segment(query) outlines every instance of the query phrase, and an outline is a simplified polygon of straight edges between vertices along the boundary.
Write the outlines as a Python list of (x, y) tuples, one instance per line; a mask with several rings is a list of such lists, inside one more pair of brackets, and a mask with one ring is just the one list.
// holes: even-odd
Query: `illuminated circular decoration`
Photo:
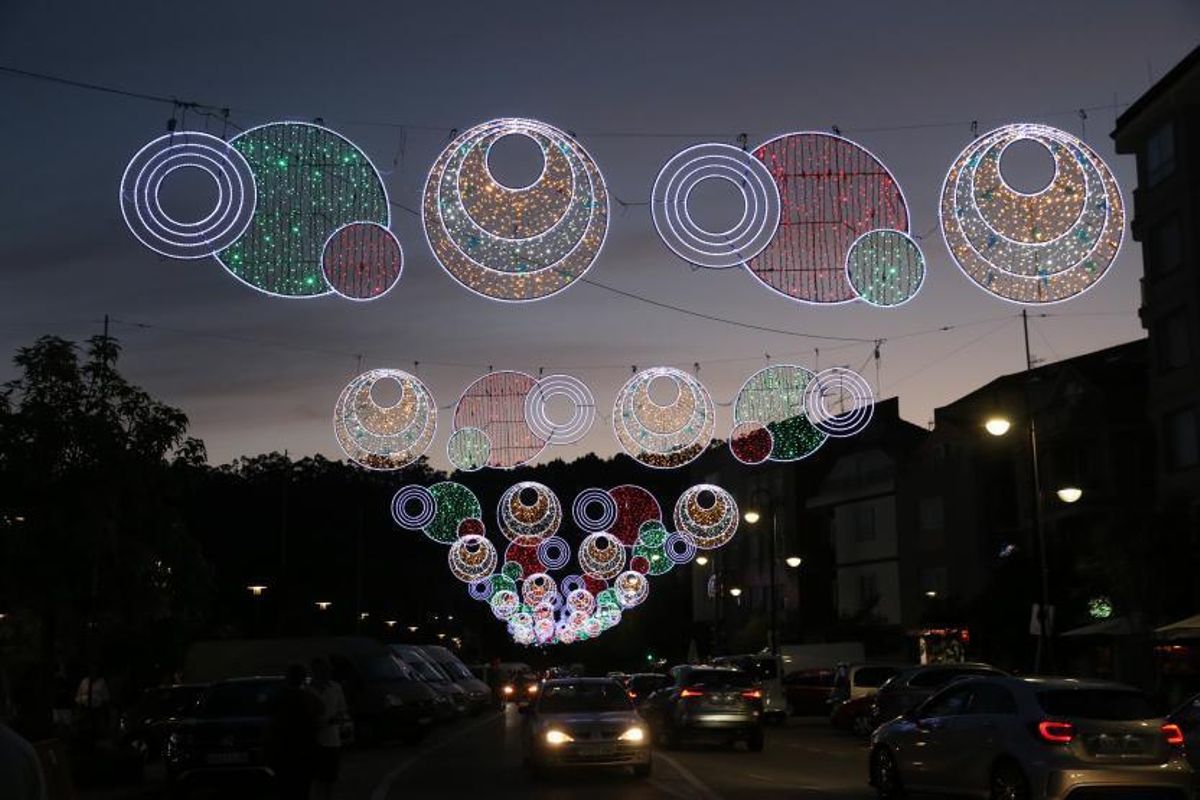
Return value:
[(536, 605), (551, 594), (557, 591), (557, 587), (553, 578), (544, 572), (540, 572), (529, 575), (521, 584), (521, 592), (524, 603), (531, 606)]
[(537, 457), (546, 445), (546, 440), (538, 436), (530, 426), (525, 415), (526, 398), (537, 384), (536, 379), (525, 373), (514, 371), (499, 371), (490, 373), (473, 382), (464, 392), (456, 404), (453, 421), (455, 431), (470, 428), (482, 430), (488, 438), (490, 446), (485, 465), (495, 468), (507, 469), (519, 466)]
[(773, 436), (767, 426), (757, 421), (748, 421), (736, 424), (731, 432), (729, 444), (731, 452), (735, 458), (745, 464), (754, 465), (764, 463), (770, 456), (774, 445)]
[(451, 464), (458, 470), (469, 472), (477, 471), (486, 466), (491, 452), (491, 443), (487, 433), (481, 429), (472, 427), (464, 427), (453, 432), (447, 442), (447, 457)]
[[(416, 461), (429, 447), (437, 427), (437, 406), (429, 391), (419, 379), (401, 370), (375, 369), (358, 376), (344, 388), (335, 405), (333, 421), (335, 437), (346, 456), (362, 466), (377, 470), (398, 470)], [(379, 381), (393, 381), (399, 388), (400, 398), (390, 406), (381, 406), (372, 398), (372, 391)]]
[(215, 254), (218, 260), (235, 278), (258, 290), (277, 297), (301, 298), (323, 295), (332, 291), (322, 268), (326, 243), (337, 230), (350, 223), (374, 223), (386, 229), (390, 224), (390, 209), (386, 189), (376, 168), (358, 147), (332, 130), (311, 123), (275, 122), (249, 129), (231, 139), (230, 144), (245, 158), (253, 173), (258, 199), (250, 224), (242, 236)]
[(505, 551), (505, 567), (509, 569), (509, 564), (513, 565), (510, 570), (505, 572), (515, 579), (520, 579), (525, 576), (543, 571), (545, 567), (540, 558), (537, 544), (525, 546), (510, 542)]
[(491, 575), (497, 564), (497, 554), (493, 545), (486, 537), (479, 535), (467, 535), (459, 538), (452, 543), (448, 552), (448, 561), (452, 574), (461, 581), (470, 583)]
[(582, 577), (576, 574), (565, 576), (560, 583), (560, 590), (568, 595), (572, 592), (580, 590), (586, 590), (586, 586)]
[(556, 533), (562, 523), (562, 510), (560, 502), (554, 492), (544, 485), (536, 482), (526, 481), (515, 484), (504, 492), (498, 504), (498, 522), (503, 534), (518, 546), (535, 546)]
[(461, 525), (466, 520), (478, 520), (482, 514), (481, 507), (477, 498), (469, 488), (459, 483), (445, 481), (431, 485), (428, 490), (435, 500), (436, 511), (432, 520), (422, 528), (426, 536), (439, 543), (450, 544), (459, 539)]
[(583, 539), (578, 548), (577, 559), (583, 573), (596, 578), (609, 579), (619, 574), (625, 566), (625, 549), (617, 538), (607, 532), (591, 533)]
[(609, 493), (616, 506), (616, 519), (607, 530), (628, 548), (634, 546), (643, 527), (648, 521), (661, 521), (663, 517), (661, 507), (654, 495), (642, 487), (630, 484), (614, 487)]
[(322, 272), (327, 285), (340, 296), (357, 301), (373, 300), (382, 296), (394, 286), (399, 279), (403, 268), (403, 251), (395, 235), (386, 227), (374, 222), (350, 222), (335, 230), (326, 241), (322, 250)]
[(485, 535), (486, 530), (482, 520), (475, 518), (467, 518), (462, 520), (459, 524), (457, 532), (459, 537), (474, 536), (480, 536)]
[[(655, 367), (637, 373), (618, 391), (613, 412), (613, 426), (615, 434), (624, 451), (643, 465), (665, 469), (683, 466), (698, 457), (708, 445), (715, 430), (715, 406), (706, 388), (694, 377), (679, 369), (668, 367)], [(651, 383), (660, 380), (674, 385), (675, 399), (662, 406), (651, 397)]]
[(616, 502), (611, 494), (601, 489), (590, 488), (582, 491), (577, 495), (572, 505), (572, 518), (577, 527), (588, 533), (605, 531), (611, 528), (616, 520), (618, 511)]
[(596, 609), (596, 599), (588, 590), (577, 589), (567, 594), (566, 603), (572, 610), (581, 612), (586, 615), (590, 615)]
[[(557, 374), (540, 378), (526, 396), (524, 410), (526, 423), (535, 436), (552, 445), (572, 444), (580, 440), (591, 428), (594, 422), (596, 409), (594, 397), (587, 385), (573, 376)], [(564, 422), (554, 422), (548, 415), (548, 402), (555, 397), (565, 397), (571, 404), (573, 409), (569, 418)]]
[[(635, 571), (654, 576), (664, 574), (670, 570), (674, 565), (665, 550), (665, 543), (669, 535), (667, 530), (659, 520), (652, 520), (643, 524), (632, 552), (631, 567)], [(637, 567), (633, 567), (633, 561), (644, 559), (644, 564), (639, 561)]]
[(696, 545), (683, 534), (676, 532), (668, 536), (663, 545), (663, 549), (668, 559), (677, 564), (689, 563), (696, 555)]
[(516, 613), (520, 603), (520, 599), (515, 591), (507, 590), (502, 590), (495, 593), (491, 598), (489, 602), (493, 613), (498, 619), (506, 620), (512, 617)]
[(480, 601), (486, 601), (490, 599), (495, 592), (494, 585), (491, 576), (483, 578), (472, 580), (468, 587), (468, 593), (471, 598)]
[(558, 569), (563, 567), (569, 562), (571, 555), (571, 549), (565, 539), (557, 536), (552, 536), (540, 542), (537, 552), (540, 562), (548, 569)]
[(905, 232), (881, 229), (866, 232), (853, 242), (846, 259), (846, 275), (849, 283), (863, 301), (878, 307), (895, 307), (905, 304), (916, 296), (922, 286), (926, 272), (925, 259), (917, 242)]
[[(149, 142), (134, 155), (123, 173), (119, 193), (120, 207), (127, 226), (136, 238), (153, 251), (170, 258), (195, 259), (207, 257), (235, 242), (247, 229), (255, 212), (257, 195), (253, 172), (243, 155), (221, 139), (202, 132), (185, 131), (166, 134)], [(207, 174), (216, 186), (216, 199), (212, 210), (201, 219), (187, 222), (174, 219), (162, 206), (161, 193), (163, 182), (178, 171), (191, 169)]]
[[(1095, 286), (1115, 260), (1123, 240), (1125, 219), (1121, 191), (1111, 171), (1099, 155), (1080, 139), (1056, 128), (1035, 124), (1011, 124), (982, 135), (961, 152), (950, 167), (942, 189), (939, 219), (948, 250), (964, 274), (982, 289), (1002, 299), (1021, 304), (1057, 303), (1076, 296)], [(1028, 194), (1012, 188), (1002, 176), (1001, 161), (1008, 145), (1029, 140), (1043, 147), (1055, 162), (1054, 178), (1042, 190)]]
[[(411, 530), (420, 530), (433, 521), (436, 511), (436, 502), (429, 490), (422, 486), (416, 485), (407, 485), (396, 492), (391, 505), (393, 520), (401, 527)], [(420, 509), (414, 513), (408, 510), (414, 503)]]
[[(778, 462), (796, 461), (811, 455), (824, 444), (828, 436), (813, 425), (805, 404), (806, 391), (814, 378), (814, 373), (799, 365), (777, 364), (757, 371), (746, 380), (735, 398), (733, 406), (734, 428), (730, 438), (730, 450), (742, 463), (755, 464), (767, 459)], [(761, 431), (765, 425), (766, 435)]]
[(879, 159), (857, 144), (839, 136), (817, 132), (798, 132), (777, 137), (759, 146), (753, 153), (772, 174), (780, 195), (782, 208), (778, 231), (769, 245), (746, 265), (765, 286), (796, 301), (818, 304), (845, 303), (857, 298), (846, 276), (846, 258), (852, 244), (862, 233), (881, 228), (908, 232), (909, 216), (906, 202), (896, 180)]
[(631, 571), (622, 572), (616, 579), (614, 585), (617, 601), (622, 609), (629, 609), (639, 605), (648, 597), (649, 587), (649, 579), (642, 573)]
[[(437, 260), (452, 278), (473, 292), (494, 300), (511, 301), (537, 300), (556, 294), (581, 277), (596, 259), (607, 233), (609, 212), (608, 197), (603, 178), (593, 159), (572, 137), (547, 124), (532, 120), (507, 118), (495, 120), (473, 127), (450, 142), (432, 166), (423, 191), (422, 220), (426, 237)], [(543, 159), (542, 174), (529, 186), (518, 188), (503, 186), (492, 175), (487, 161), (494, 142), (508, 135), (527, 137), (540, 148)]]
[(1088, 602), (1088, 609), (1090, 617), (1097, 620), (1103, 620), (1111, 618), (1114, 612), (1113, 604), (1108, 597), (1103, 595), (1091, 598)]
[(679, 535), (699, 549), (706, 550), (718, 548), (730, 541), (736, 532), (739, 520), (736, 502), (729, 492), (713, 484), (700, 484), (687, 489), (677, 501), (674, 512), (674, 519)]
[(833, 367), (821, 371), (808, 383), (805, 393), (805, 411), (813, 425), (823, 433), (832, 437), (848, 437), (860, 432), (867, 427), (873, 415), (874, 403), (874, 394), (867, 380), (852, 369), (841, 367)]
[[(688, 147), (668, 160), (657, 175), (652, 191), (651, 204), (653, 221), (660, 237), (669, 248), (684, 260), (701, 267), (720, 269), (742, 265), (762, 251), (773, 239), (779, 226), (781, 202), (779, 190), (771, 173), (760, 160), (737, 147), (719, 143), (706, 143)], [(743, 212), (737, 223), (727, 230), (710, 232), (693, 219), (690, 212), (691, 192), (705, 180), (721, 180), (731, 184), (742, 194)]]

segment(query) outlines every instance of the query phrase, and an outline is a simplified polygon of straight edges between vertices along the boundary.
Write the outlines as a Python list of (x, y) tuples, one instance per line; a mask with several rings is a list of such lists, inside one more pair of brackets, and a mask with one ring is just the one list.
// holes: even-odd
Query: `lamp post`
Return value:
[(253, 599), (255, 633), (261, 635), (261, 616), (262, 596), (269, 587), (264, 584), (251, 584), (246, 587)]
[[(769, 562), (769, 587), (768, 598), (770, 603), (768, 618), (769, 629), (768, 642), (770, 652), (774, 655), (779, 653), (778, 644), (777, 609), (778, 602), (777, 595), (776, 563), (777, 559), (777, 519), (776, 508), (773, 496), (768, 490), (760, 486), (755, 489), (751, 496), (752, 501), (761, 494), (767, 498), (767, 506), (770, 517), (770, 534), (768, 554)], [(761, 518), (760, 512), (752, 508), (744, 512), (744, 520), (751, 525), (757, 524)]]

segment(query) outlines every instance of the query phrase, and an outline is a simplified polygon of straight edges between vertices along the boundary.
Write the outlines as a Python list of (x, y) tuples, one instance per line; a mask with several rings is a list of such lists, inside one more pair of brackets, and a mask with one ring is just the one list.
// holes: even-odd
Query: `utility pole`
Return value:
[(1044, 664), (1053, 664), (1049, 626), (1049, 580), (1047, 554), (1042, 509), (1042, 489), (1040, 476), (1036, 426), (1032, 396), (1032, 379), (1033, 361), (1030, 346), (1028, 316), (1026, 308), (1021, 310), (1022, 317), (1026, 363), (1025, 399), (1031, 464), (1031, 477), (1033, 492), (1032, 514), (1039, 568), (1038, 639), (1035, 657), (1034, 673), (1040, 673)]

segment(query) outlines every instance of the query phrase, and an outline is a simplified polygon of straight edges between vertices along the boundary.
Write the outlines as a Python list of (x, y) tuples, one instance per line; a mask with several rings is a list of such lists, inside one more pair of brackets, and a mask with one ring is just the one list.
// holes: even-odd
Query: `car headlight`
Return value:
[(645, 739), (645, 732), (643, 728), (635, 726), (623, 732), (618, 738), (621, 741), (636, 743), (642, 743)]
[(548, 744), (556, 746), (571, 742), (575, 741), (571, 736), (562, 731), (553, 729), (546, 732), (545, 736), (545, 740)]
[(512, 695), (514, 692), (514, 687), (511, 685), (505, 685), (503, 688), (503, 693), (506, 695)]
[(538, 690), (537, 684), (531, 684), (527, 686), (527, 694), (536, 694)]

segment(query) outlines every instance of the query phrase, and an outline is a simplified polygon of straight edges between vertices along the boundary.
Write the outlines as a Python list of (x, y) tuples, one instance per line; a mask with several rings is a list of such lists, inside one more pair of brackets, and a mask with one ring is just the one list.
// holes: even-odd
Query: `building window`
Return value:
[(1182, 244), (1182, 233), (1178, 213), (1171, 216), (1154, 226), (1149, 233), (1148, 240), (1149, 248), (1147, 270), (1151, 275), (1157, 277), (1171, 272), (1181, 266), (1183, 261)]
[(859, 574), (858, 579), (858, 604), (860, 609), (864, 611), (868, 610), (874, 606), (879, 600), (878, 582), (876, 574), (872, 572), (864, 572)]
[(933, 496), (920, 499), (919, 518), (920, 530), (924, 532), (941, 531), (944, 526), (944, 505), (942, 496)]
[(1187, 315), (1181, 309), (1170, 313), (1157, 322), (1153, 329), (1156, 355), (1160, 371), (1169, 371), (1183, 367), (1190, 363), (1190, 346)]
[(1153, 186), (1167, 177), (1175, 170), (1175, 155), (1173, 123), (1169, 121), (1162, 125), (1146, 140), (1145, 149), (1145, 181), (1148, 186)]
[(859, 543), (874, 541), (876, 537), (876, 525), (874, 504), (864, 503), (853, 507), (853, 520), (855, 541)]
[(1198, 419), (1200, 412), (1196, 407), (1189, 407), (1167, 415), (1165, 425), (1166, 451), (1168, 467), (1175, 469), (1183, 469), (1200, 465), (1200, 425)]

